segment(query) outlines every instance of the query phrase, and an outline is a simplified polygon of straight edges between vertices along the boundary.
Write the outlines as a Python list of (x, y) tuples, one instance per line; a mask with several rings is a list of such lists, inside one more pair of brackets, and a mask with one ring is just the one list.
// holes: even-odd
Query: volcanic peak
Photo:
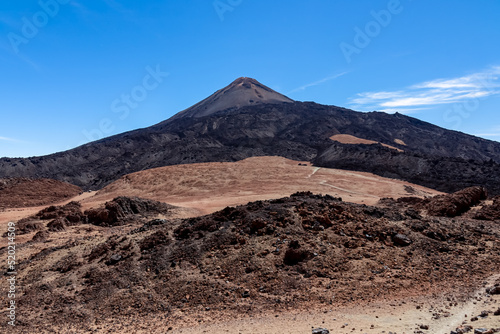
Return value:
[(195, 118), (207, 116), (219, 111), (230, 109), (237, 109), (246, 106), (261, 104), (291, 103), (295, 101), (275, 91), (252, 78), (246, 77), (240, 77), (224, 88), (219, 90), (207, 98), (189, 108), (184, 110), (173, 116), (170, 120), (189, 117), (196, 117)]

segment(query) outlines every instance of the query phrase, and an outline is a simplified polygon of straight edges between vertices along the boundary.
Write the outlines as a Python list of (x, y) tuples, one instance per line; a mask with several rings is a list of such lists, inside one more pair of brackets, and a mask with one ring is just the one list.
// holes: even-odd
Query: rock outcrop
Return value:
[(487, 199), (487, 192), (485, 188), (481, 187), (470, 187), (451, 194), (443, 195), (439, 195), (432, 198), (426, 206), (429, 214), (435, 216), (440, 216), (455, 217), (469, 210), (473, 206), (477, 204), (482, 200)]

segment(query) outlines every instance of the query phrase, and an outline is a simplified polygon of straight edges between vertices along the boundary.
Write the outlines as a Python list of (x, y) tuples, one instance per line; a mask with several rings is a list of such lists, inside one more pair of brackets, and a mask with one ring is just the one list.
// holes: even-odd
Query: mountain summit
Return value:
[(230, 109), (237, 109), (242, 107), (263, 104), (291, 103), (295, 101), (275, 91), (252, 78), (244, 77), (240, 77), (224, 88), (219, 90), (207, 98), (189, 108), (182, 111), (173, 116), (170, 120), (181, 118), (192, 117), (197, 118), (207, 116), (219, 111)]

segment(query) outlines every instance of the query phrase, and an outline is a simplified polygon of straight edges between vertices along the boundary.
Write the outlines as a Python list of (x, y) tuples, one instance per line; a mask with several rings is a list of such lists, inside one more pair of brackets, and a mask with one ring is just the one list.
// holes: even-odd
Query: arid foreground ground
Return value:
[[(97, 194), (87, 193), (55, 207), (7, 210), (1, 213), (3, 229), (7, 218), (18, 214), (16, 247), (18, 263), (17, 325), (14, 331), (7, 325), (7, 309), (2, 309), (0, 325), (2, 331), (52, 333), (311, 333), (312, 327), (325, 327), (332, 333), (450, 333), (465, 322), (475, 328), (500, 329), (499, 303), (500, 281), (500, 198), (488, 199), (483, 188), (470, 188), (456, 194), (431, 196), (422, 189), (407, 184), (390, 188), (408, 190), (399, 200), (383, 199), (372, 205), (350, 203), (335, 196), (301, 192), (214, 211), (222, 202), (223, 194), (238, 192), (236, 183), (228, 185), (225, 191), (213, 192), (216, 200), (205, 216), (198, 216), (204, 210), (198, 198), (189, 206), (187, 199), (181, 201), (180, 181), (173, 182), (170, 205), (137, 190), (133, 174)], [(317, 187), (326, 187), (325, 174), (311, 173), (315, 167), (295, 165), (307, 181), (321, 174)], [(331, 186), (329, 191), (342, 191), (360, 196), (367, 190)], [(117, 192), (128, 181), (130, 194), (148, 198), (130, 197), (107, 198), (125, 194)], [(7, 296), (7, 275), (3, 275), (0, 294)], [(215, 178), (198, 179), (206, 184)], [(107, 204), (98, 201), (100, 195), (106, 198)], [(207, 170), (201, 169), (203, 175), (213, 175)]]

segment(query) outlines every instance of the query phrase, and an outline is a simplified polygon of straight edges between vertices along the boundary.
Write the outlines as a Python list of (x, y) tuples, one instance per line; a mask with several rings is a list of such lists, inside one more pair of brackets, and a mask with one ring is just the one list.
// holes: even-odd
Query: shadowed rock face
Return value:
[[(254, 156), (282, 156), (290, 159), (311, 161), (319, 166), (372, 172), (384, 176), (402, 179), (436, 189), (449, 192), (476, 185), (486, 186), (492, 194), (500, 194), (500, 143), (441, 128), (401, 114), (389, 114), (377, 112), (363, 113), (333, 106), (328, 106), (312, 103), (294, 102), (252, 79), (242, 78), (198, 104), (159, 124), (107, 138), (67, 151), (46, 156), (23, 159), (6, 158), (0, 159), (0, 176), (48, 177), (69, 182), (87, 190), (100, 188), (126, 174), (145, 169), (170, 165), (204, 162), (235, 161)], [(337, 134), (346, 134), (392, 146), (405, 151), (400, 152), (377, 145), (356, 145), (342, 144), (328, 138)], [(255, 93), (259, 100), (249, 103)]]

